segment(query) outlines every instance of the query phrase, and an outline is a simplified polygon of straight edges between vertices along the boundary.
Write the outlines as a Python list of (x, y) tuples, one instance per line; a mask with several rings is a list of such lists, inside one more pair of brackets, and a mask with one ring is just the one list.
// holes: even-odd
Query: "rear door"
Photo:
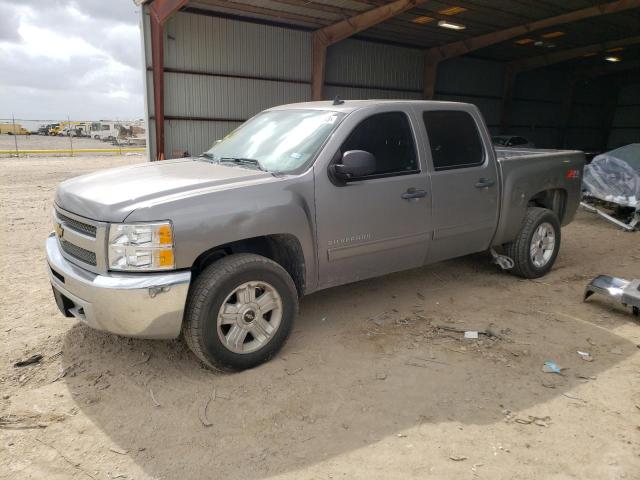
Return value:
[(484, 250), (489, 247), (497, 226), (499, 207), (499, 181), (495, 157), (490, 139), (479, 114), (468, 106), (451, 104), (444, 107), (428, 105), (420, 109), (421, 122), (427, 136), (432, 188), (432, 211), (433, 239), (428, 258), (429, 262), (456, 257)]
[[(416, 120), (412, 113), (392, 104), (371, 109), (357, 110), (349, 115), (324, 150), (330, 153), (325, 160), (314, 164), (316, 192), (316, 214), (318, 245), (319, 287), (323, 288), (424, 265), (431, 233), (430, 220), (431, 210), (430, 189), (424, 154), (419, 151), (416, 139)], [(376, 156), (377, 170), (373, 175), (356, 179), (346, 185), (335, 184), (326, 171), (331, 163), (339, 162), (343, 153), (350, 150), (364, 150)]]

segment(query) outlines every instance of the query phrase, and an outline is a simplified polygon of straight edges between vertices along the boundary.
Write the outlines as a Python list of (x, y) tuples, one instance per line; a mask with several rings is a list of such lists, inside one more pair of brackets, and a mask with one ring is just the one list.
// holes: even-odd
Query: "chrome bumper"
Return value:
[(603, 294), (615, 299), (625, 306), (631, 306), (635, 316), (640, 313), (640, 280), (626, 280), (621, 278), (605, 275), (599, 275), (590, 282), (585, 289), (584, 300), (586, 300), (595, 293)]
[(55, 235), (51, 234), (46, 241), (46, 249), (49, 266), (48, 272), (58, 306), (65, 316), (74, 317), (95, 329), (125, 336), (147, 338), (176, 338), (180, 332), (191, 275), (188, 271), (161, 273), (120, 274), (100, 275), (90, 272), (71, 263), (62, 256), (59, 243)]

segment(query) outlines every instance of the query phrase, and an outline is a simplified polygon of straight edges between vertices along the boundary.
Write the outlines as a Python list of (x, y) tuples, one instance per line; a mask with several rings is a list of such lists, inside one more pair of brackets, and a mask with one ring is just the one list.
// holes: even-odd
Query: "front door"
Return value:
[[(324, 288), (422, 265), (426, 262), (427, 249), (431, 235), (430, 221), (431, 207), (431, 196), (428, 173), (416, 147), (415, 134), (409, 115), (399, 110), (384, 111), (379, 114), (366, 110), (357, 111), (348, 116), (339, 130), (340, 134), (328, 147), (335, 153), (330, 161), (318, 162), (314, 167), (315, 174), (319, 277), (319, 287)], [(340, 162), (343, 153), (350, 150), (365, 150), (375, 156), (377, 168), (375, 173), (341, 185), (330, 178), (327, 168), (332, 162)]]

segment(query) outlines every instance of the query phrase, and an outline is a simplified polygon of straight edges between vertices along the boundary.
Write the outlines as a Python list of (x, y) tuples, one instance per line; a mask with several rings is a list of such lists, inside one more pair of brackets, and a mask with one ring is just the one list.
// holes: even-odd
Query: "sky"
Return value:
[(85, 120), (142, 118), (144, 114), (142, 55), (139, 22), (139, 8), (130, 0), (0, 0), (0, 119), (11, 118), (12, 114), (17, 118), (38, 119), (70, 119)]

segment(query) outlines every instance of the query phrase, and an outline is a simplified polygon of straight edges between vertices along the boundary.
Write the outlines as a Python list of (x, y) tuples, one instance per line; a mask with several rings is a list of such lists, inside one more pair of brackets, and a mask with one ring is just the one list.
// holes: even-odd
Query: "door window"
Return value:
[(435, 171), (469, 167), (482, 165), (484, 161), (484, 151), (481, 139), (475, 121), (469, 113), (462, 111), (450, 111), (440, 110), (436, 111), (427, 111), (422, 114), (430, 145)]
[(361, 122), (352, 132), (341, 148), (341, 153), (352, 150), (364, 150), (375, 156), (377, 168), (375, 173), (367, 178), (391, 175), (419, 172), (415, 144), (407, 115), (401, 112), (389, 112), (372, 115)]

